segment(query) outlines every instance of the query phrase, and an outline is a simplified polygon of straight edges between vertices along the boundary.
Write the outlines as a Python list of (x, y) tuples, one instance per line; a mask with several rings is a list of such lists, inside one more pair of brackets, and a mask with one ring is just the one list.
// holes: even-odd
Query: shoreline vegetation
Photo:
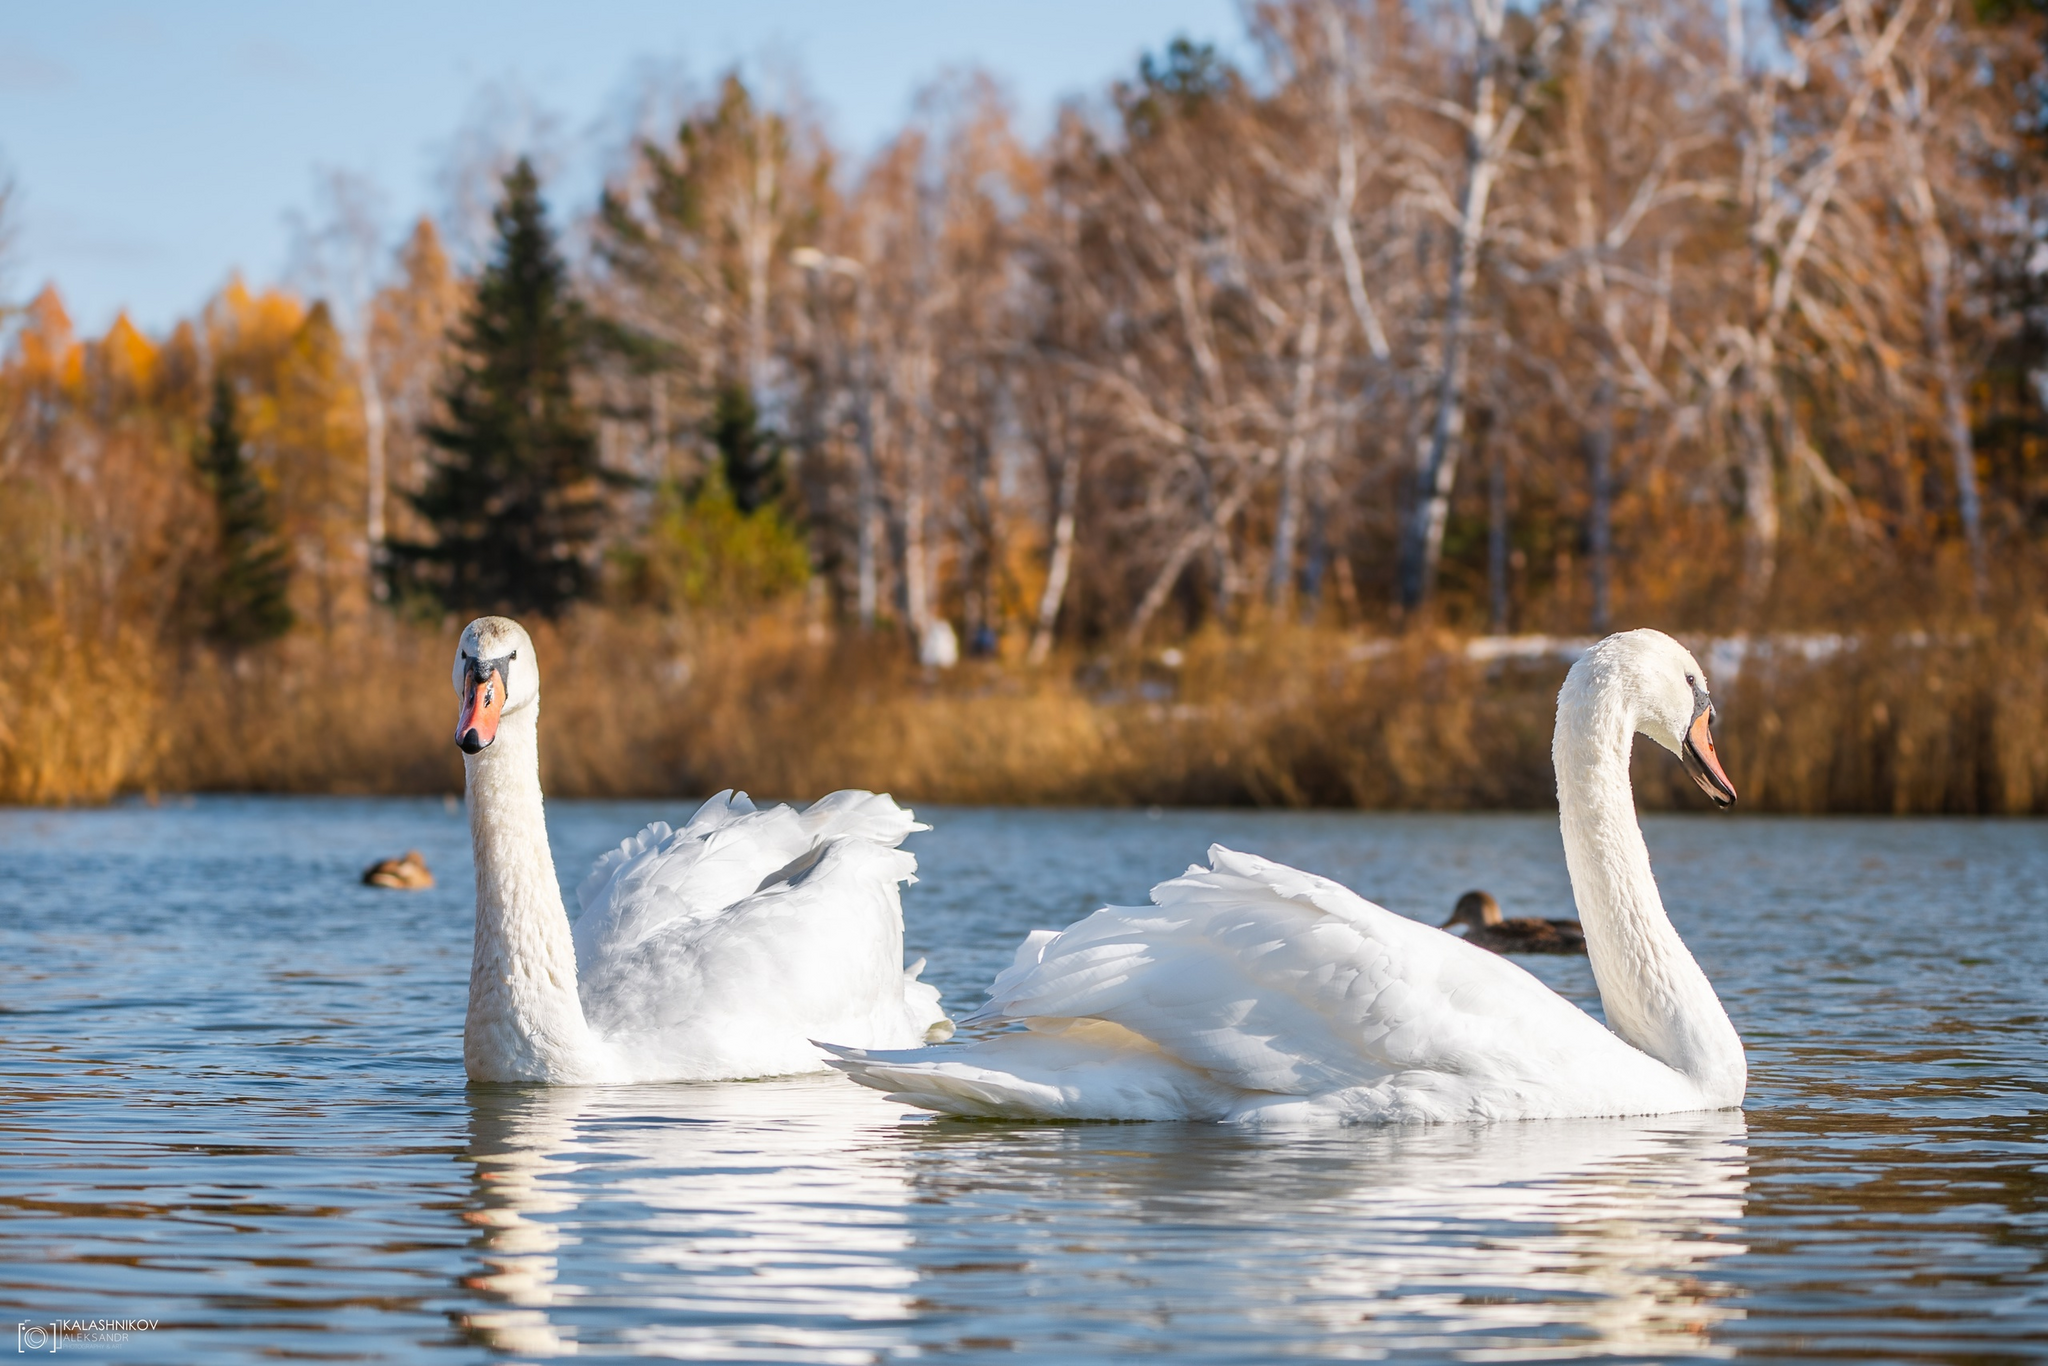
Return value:
[[(910, 663), (897, 638), (835, 631), (793, 609), (738, 625), (682, 629), (673, 621), (592, 610), (531, 627), (547, 671), (543, 757), (546, 790), (563, 798), (696, 794), (730, 786), (800, 801), (846, 785), (885, 790), (912, 804), (1266, 805), (1382, 809), (1543, 809), (1554, 803), (1549, 748), (1554, 702), (1574, 641), (1531, 637), (1384, 636), (1302, 627), (1200, 633), (1167, 650), (1118, 662), (971, 660), (941, 673)], [(27, 804), (95, 803), (126, 793), (221, 791), (423, 795), (461, 791), (462, 764), (450, 741), (449, 630), (376, 620), (338, 638), (291, 637), (260, 650), (172, 659), (143, 648), (87, 649), (74, 638), (8, 644), (0, 684), (0, 800)], [(2048, 616), (1936, 637), (1917, 632), (1691, 639), (1716, 677), (1722, 749), (1748, 813), (2048, 814)], [(1698, 806), (1675, 770), (1642, 753), (1635, 776), (1645, 810)]]
[[(231, 282), (190, 317), (148, 336), (122, 315), (98, 337), (77, 332), (55, 283), (0, 305), (0, 802), (76, 804), (147, 791), (435, 793), (460, 789), (448, 671), (457, 630), (484, 612), (519, 617), (546, 658), (546, 787), (567, 796), (884, 789), (909, 802), (1200, 804), (1447, 809), (1550, 807), (1550, 732), (1569, 641), (1649, 624), (1698, 646), (1721, 707), (1719, 744), (1747, 812), (2048, 813), (2048, 20), (2037, 4), (1411, 5), (1396, 0), (1282, 0), (1247, 6), (1241, 56), (1174, 37), (1030, 136), (988, 74), (938, 79), (884, 146), (849, 157), (795, 84), (721, 79), (642, 92), (663, 117), (622, 138), (598, 196), (563, 203), (503, 127), (465, 136), (461, 184), (498, 189), (487, 239), (473, 211), (387, 224), (348, 175), (321, 180), (289, 287)], [(1695, 806), (1680, 770), (1645, 754), (1635, 773), (1645, 808)]]

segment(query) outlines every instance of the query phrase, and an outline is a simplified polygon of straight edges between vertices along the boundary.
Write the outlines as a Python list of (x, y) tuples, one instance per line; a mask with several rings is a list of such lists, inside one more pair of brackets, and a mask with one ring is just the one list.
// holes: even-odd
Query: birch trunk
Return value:
[(385, 574), (387, 463), (387, 407), (374, 368), (365, 357), (359, 364), (359, 385), (365, 428), (366, 470), (366, 496), (365, 517), (366, 561), (372, 599), (382, 603), (389, 598), (389, 586)]
[(1275, 608), (1285, 608), (1292, 591), (1302, 496), (1303, 468), (1308, 453), (1310, 417), (1320, 360), (1324, 285), (1320, 237), (1309, 264), (1312, 274), (1307, 287), (1303, 319), (1297, 342), (1297, 354), (1292, 399), (1282, 463), (1282, 477), (1269, 582), (1269, 600)]
[(775, 202), (779, 167), (771, 150), (775, 145), (769, 117), (759, 117), (754, 135), (761, 148), (751, 184), (743, 249), (746, 272), (747, 312), (747, 382), (754, 401), (759, 404), (768, 381), (770, 272), (776, 235)]
[[(1756, 178), (1746, 191), (1752, 212), (1765, 214), (1771, 225), (1763, 237), (1752, 227), (1752, 257), (1759, 284), (1768, 280), (1768, 307), (1748, 338), (1747, 381), (1738, 406), (1741, 423), (1746, 545), (1744, 595), (1752, 612), (1761, 604), (1774, 579), (1779, 520), (1775, 463), (1765, 428), (1780, 404), (1776, 345), (1797, 296), (1799, 277), (1832, 204), (1861, 126), (1901, 38), (1916, 15), (1921, 0), (1904, 0), (1861, 56), (1859, 78), (1817, 164), (1802, 176), (1800, 207), (1790, 235), (1780, 247), (1776, 239), (1776, 221), (1784, 206), (1767, 173), (1777, 135), (1773, 98), (1766, 94), (1781, 77), (1771, 74), (1750, 101), (1750, 131), (1744, 159), (1749, 173)], [(1730, 42), (1740, 38), (1739, 29), (1731, 29)]]
[(1205, 523), (1191, 529), (1181, 537), (1155, 577), (1141, 601), (1126, 632), (1126, 645), (1131, 648), (1138, 646), (1151, 619), (1163, 605), (1194, 553), (1222, 537), (1224, 529), (1242, 507), (1257, 481), (1246, 476), (1237, 488), (1215, 508), (1213, 516)]
[[(1913, 229), (1922, 268), (1922, 309), (1925, 340), (1939, 394), (1941, 426), (1950, 455), (1960, 517), (1968, 549), (1973, 607), (1983, 610), (1988, 578), (1981, 508), (1966, 388), (1956, 360), (1949, 320), (1949, 301), (1953, 275), (1953, 259), (1926, 167), (1924, 136), (1915, 107), (1925, 103), (1910, 101), (1887, 70), (1886, 88), (1897, 130), (1895, 143), (1905, 182), (1900, 200)], [(1946, 20), (1948, 8), (1944, 5), (1937, 19)]]
[(1745, 535), (1744, 592), (1748, 608), (1754, 612), (1768, 591), (1775, 574), (1775, 553), (1779, 529), (1779, 515), (1775, 479), (1775, 463), (1768, 439), (1764, 415), (1772, 396), (1762, 391), (1772, 373), (1770, 356), (1752, 366), (1736, 402), (1741, 431), (1740, 466), (1742, 472)]
[(881, 527), (877, 449), (881, 419), (880, 396), (872, 383), (863, 382), (858, 401), (858, 426), (861, 457), (857, 495), (857, 552), (856, 575), (857, 610), (862, 631), (871, 631), (875, 625), (878, 612), (878, 558)]
[(1488, 536), (1489, 632), (1494, 635), (1506, 635), (1509, 625), (1508, 565), (1509, 550), (1505, 459), (1497, 440), (1489, 443), (1492, 447), (1488, 464)]
[(1467, 141), (1467, 180), (1455, 236), (1443, 322), (1435, 420), (1426, 441), (1418, 448), (1413, 506), (1404, 527), (1399, 562), (1399, 601), (1405, 611), (1421, 607), (1434, 587), (1465, 423), (1466, 357), (1465, 334), (1485, 231), (1490, 194), (1525, 111), (1517, 101), (1503, 113), (1496, 110), (1498, 49), (1503, 14), (1496, 5), (1475, 0), (1472, 11), (1479, 31), (1478, 63)]
[(930, 420), (929, 415), (931, 358), (922, 348), (909, 361), (910, 424), (904, 451), (903, 552), (903, 608), (915, 641), (921, 642), (931, 617), (930, 564), (926, 542), (927, 534)]
[(1052, 648), (1058, 618), (1071, 571), (1075, 533), (1075, 514), (1080, 483), (1081, 461), (1078, 452), (1069, 447), (1063, 459), (1057, 493), (1047, 577), (1038, 607), (1036, 626), (1028, 657), (1030, 663), (1043, 663)]

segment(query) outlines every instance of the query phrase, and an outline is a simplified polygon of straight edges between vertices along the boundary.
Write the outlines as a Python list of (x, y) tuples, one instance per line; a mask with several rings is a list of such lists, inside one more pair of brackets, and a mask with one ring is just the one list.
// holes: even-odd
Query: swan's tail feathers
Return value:
[(1062, 1033), (1031, 1032), (994, 1036), (968, 1044), (905, 1050), (856, 1049), (820, 1043), (830, 1067), (898, 1102), (954, 1116), (1030, 1120), (1218, 1120), (1228, 1116), (1244, 1094), (1149, 1048), (1117, 1041), (1126, 1032), (1079, 1022)]
[(817, 1046), (834, 1056), (826, 1063), (861, 1085), (884, 1093), (889, 1100), (948, 1115), (973, 1118), (1072, 1119), (1057, 1089), (968, 1063), (929, 1060), (933, 1050), (862, 1050), (819, 1042)]
[(945, 1015), (939, 990), (934, 986), (920, 981), (919, 977), (926, 965), (926, 959), (919, 958), (904, 970), (904, 1000), (912, 1021), (922, 1031), (926, 1042), (939, 1042), (951, 1037), (955, 1024)]
[(858, 838), (887, 847), (895, 847), (911, 833), (931, 828), (916, 821), (913, 810), (898, 805), (889, 795), (850, 788), (829, 794), (808, 805), (800, 815), (806, 830), (814, 842), (842, 838)]
[(1000, 973), (990, 985), (988, 1002), (962, 1020), (963, 1024), (991, 1023), (1008, 1017), (1005, 1010), (1011, 988), (1042, 961), (1046, 947), (1059, 937), (1060, 931), (1042, 929), (1029, 932), (1014, 953), (1011, 965)]

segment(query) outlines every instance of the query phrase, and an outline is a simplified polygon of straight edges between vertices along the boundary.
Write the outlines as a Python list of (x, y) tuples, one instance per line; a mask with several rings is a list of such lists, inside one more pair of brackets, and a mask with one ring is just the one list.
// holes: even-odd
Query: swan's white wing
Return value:
[[(962, 1112), (1155, 1117), (1128, 1110), (1135, 1072), (1192, 1103), (1186, 1117), (1205, 1117), (1211, 1103), (1194, 1104), (1188, 1075), (1237, 1095), (1233, 1115), (1309, 1098), (1331, 1099), (1342, 1118), (1478, 1118), (1511, 1113), (1557, 1113), (1559, 1096), (1612, 1113), (1632, 1089), (1668, 1091), (1676, 1074), (1629, 1047), (1520, 967), (1439, 930), (1392, 914), (1328, 879), (1215, 846), (1210, 864), (1157, 886), (1151, 908), (1105, 908), (1056, 935), (1036, 937), (992, 986), (990, 1002), (970, 1020), (1017, 1022), (1064, 1037), (1074, 1021), (1088, 1021), (1092, 1061), (1078, 1054), (1074, 1037), (1036, 1044), (1033, 1035), (844, 1062), (843, 1070), (915, 1103)], [(1015, 1078), (1011, 1109), (998, 1110), (984, 1097), (1000, 1092), (991, 1071)], [(923, 1090), (914, 1072), (936, 1068), (950, 1079)], [(951, 1098), (972, 1069), (979, 1097)], [(1056, 1092), (1056, 1107), (1032, 1098)]]
[(578, 960), (585, 968), (644, 939), (672, 921), (712, 915), (757, 890), (765, 879), (811, 849), (815, 842), (801, 814), (784, 805), (760, 810), (744, 795), (727, 790), (706, 801), (680, 832), (655, 821), (598, 859), (577, 890), (582, 909), (574, 928)]
[(914, 1044), (942, 1017), (937, 992), (904, 970), (898, 884), (914, 875), (915, 858), (895, 845), (919, 825), (887, 796), (843, 791), (798, 812), (784, 806), (759, 811), (715, 798), (681, 833), (627, 842), (577, 924), (580, 992), (587, 1018), (636, 1077), (677, 1079), (765, 1075), (815, 1069), (821, 1064), (812, 1037), (837, 1037), (890, 1048)]
[[(669, 844), (676, 833), (668, 823), (658, 821), (650, 824), (612, 850), (600, 856), (577, 888), (580, 912), (588, 912), (594, 900), (606, 898), (613, 880), (626, 864), (639, 862), (646, 854)], [(727, 789), (706, 800), (681, 832), (690, 841), (699, 842), (706, 831), (728, 825), (758, 809), (746, 794)]]
[(1552, 1068), (1612, 1035), (1517, 965), (1434, 928), (1391, 913), (1331, 880), (1215, 845), (1209, 869), (1197, 867), (1153, 889), (1154, 908), (1105, 908), (1042, 944), (1037, 961), (1002, 974), (977, 1019), (1088, 1018), (1111, 1021), (1151, 1041), (1170, 1055), (1245, 1090), (1301, 1095), (1377, 1081), (1394, 1073), (1418, 1070), (1491, 1075)]
[(802, 811), (799, 818), (803, 828), (812, 842), (843, 838), (861, 839), (882, 847), (896, 848), (911, 833), (928, 830), (930, 826), (917, 821), (913, 811), (897, 804), (890, 796), (861, 790), (840, 790), (820, 798)]

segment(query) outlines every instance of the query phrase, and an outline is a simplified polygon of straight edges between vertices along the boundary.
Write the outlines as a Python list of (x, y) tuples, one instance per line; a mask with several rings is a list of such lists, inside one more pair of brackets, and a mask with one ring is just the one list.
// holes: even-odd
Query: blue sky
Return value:
[(373, 182), (393, 233), (417, 213), (439, 211), (449, 196), (444, 173), (466, 128), (515, 139), (531, 128), (560, 164), (559, 208), (580, 212), (650, 86), (670, 86), (678, 73), (701, 89), (735, 61), (756, 73), (797, 72), (839, 146), (868, 153), (908, 114), (916, 90), (952, 67), (982, 66), (1005, 82), (1029, 130), (1042, 130), (1062, 97), (1093, 92), (1179, 32), (1234, 48), (1243, 29), (1235, 0), (1044, 0), (1005, 4), (899, 0), (755, 0), (753, 4), (595, 0), (569, 5), (372, 0), (324, 6), (218, 2), (155, 6), (73, 1), (0, 7), (0, 159), (21, 192), (0, 297), (18, 299), (54, 279), (82, 329), (101, 330), (121, 307), (153, 331), (195, 308), (237, 268), (256, 283), (280, 279), (289, 266), (292, 214), (311, 212), (322, 171), (342, 169)]

